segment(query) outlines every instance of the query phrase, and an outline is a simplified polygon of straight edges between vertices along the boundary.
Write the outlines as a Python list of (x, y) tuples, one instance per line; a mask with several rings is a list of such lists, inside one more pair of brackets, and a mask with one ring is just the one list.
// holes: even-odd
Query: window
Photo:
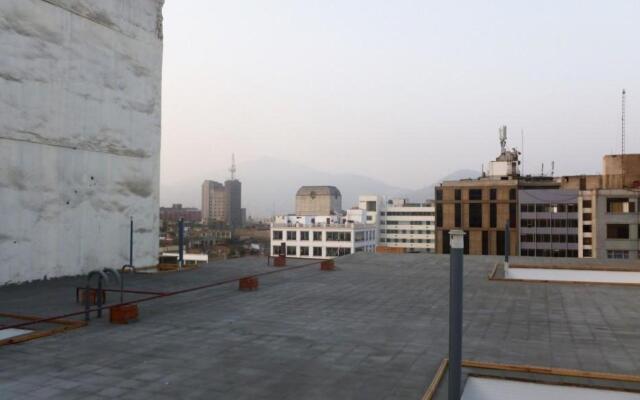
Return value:
[(495, 201), (497, 198), (497, 189), (493, 188), (491, 189), (490, 190), (490, 200), (491, 200)]
[(592, 232), (592, 225), (583, 225), (583, 232)]
[(274, 230), (272, 236), (273, 240), (282, 240), (283, 236), (283, 235), (282, 231), (278, 231)]
[(326, 240), (329, 241), (351, 241), (351, 232), (326, 232)]
[(568, 204), (567, 207), (567, 212), (571, 213), (575, 213), (578, 212), (578, 205), (576, 204)]
[(607, 198), (607, 212), (612, 213), (631, 213), (635, 212), (635, 203), (631, 202), (629, 198)]
[(443, 198), (442, 193), (442, 189), (438, 188), (435, 192), (435, 197), (437, 201), (442, 201)]
[(472, 203), (474, 204), (469, 204), (469, 226), (472, 227), (482, 227), (482, 204), (478, 203)]
[(499, 255), (505, 255), (505, 231), (497, 231), (496, 234), (496, 254)]
[(443, 219), (442, 204), (437, 204), (436, 207), (436, 226), (438, 227), (442, 227), (443, 225)]
[(287, 240), (297, 240), (297, 231), (287, 231)]
[(365, 240), (365, 232), (356, 232), (355, 235), (355, 240), (356, 242), (360, 242)]
[(509, 194), (509, 200), (517, 200), (517, 193), (516, 189), (510, 189)]
[(549, 212), (550, 208), (548, 204), (536, 204), (535, 207), (536, 212), (542, 213), (543, 212)]
[(372, 219), (373, 219), (371, 215), (367, 215), (366, 220), (368, 221), (372, 221)]
[(316, 241), (322, 241), (322, 234), (321, 230), (320, 232), (315, 231), (317, 232), (313, 232), (313, 240)]
[(482, 254), (484, 255), (488, 255), (489, 253), (489, 244), (488, 231), (482, 231)]
[(366, 204), (366, 210), (371, 212), (375, 212), (377, 210), (377, 206), (376, 201), (367, 201)]
[(297, 254), (297, 248), (294, 246), (287, 246), (287, 255), (290, 256), (296, 256)]
[(272, 246), (272, 253), (275, 257), (275, 255), (279, 255), (280, 251), (280, 246)]
[(309, 239), (309, 232), (307, 231), (301, 231), (300, 233), (301, 237), (300, 240), (304, 241), (308, 241)]
[(322, 247), (313, 247), (313, 256), (320, 257), (322, 256)]
[(535, 242), (535, 235), (531, 234), (521, 234), (521, 242), (527, 243), (530, 242)]
[(456, 201), (460, 201), (461, 199), (461, 191), (460, 189), (456, 189), (455, 188), (454, 195)]
[(568, 235), (567, 236), (567, 242), (570, 243), (578, 243), (578, 235), (574, 234), (570, 234)]
[(591, 221), (592, 218), (592, 214), (590, 213), (583, 213), (583, 221)]
[(515, 228), (517, 225), (517, 205), (516, 203), (513, 203), (509, 204), (509, 223), (511, 228)]
[(461, 227), (461, 222), (462, 218), (461, 214), (461, 205), (462, 204), (458, 203), (456, 204), (455, 205), (455, 217), (454, 226), (457, 227)]
[(300, 247), (300, 256), (309, 256), (309, 247)]
[(335, 257), (339, 255), (339, 248), (331, 247), (327, 247), (326, 250), (326, 256), (329, 257)]
[(590, 238), (584, 237), (583, 240), (583, 245), (591, 245), (592, 243), (592, 238)]
[(607, 224), (607, 239), (629, 239), (629, 224)]
[(592, 204), (591, 200), (583, 200), (582, 204), (583, 208), (591, 208), (592, 206)]
[(607, 258), (614, 259), (628, 259), (629, 257), (629, 252), (626, 250), (607, 250)]
[(490, 206), (490, 227), (492, 228), (496, 228), (497, 226), (497, 206), (495, 203), (491, 203)]
[(592, 257), (592, 250), (590, 249), (584, 249), (583, 252), (583, 257)]
[(482, 189), (469, 189), (469, 200), (482, 200)]

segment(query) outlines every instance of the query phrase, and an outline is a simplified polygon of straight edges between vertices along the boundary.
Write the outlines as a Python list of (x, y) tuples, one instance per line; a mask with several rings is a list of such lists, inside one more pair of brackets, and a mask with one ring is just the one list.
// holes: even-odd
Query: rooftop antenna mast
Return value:
[(623, 157), (625, 154), (625, 122), (626, 124), (625, 117), (625, 110), (626, 106), (625, 104), (626, 92), (623, 88), (622, 93), (622, 106), (621, 127), (621, 153)]
[(507, 135), (507, 131), (506, 126), (503, 126), (499, 128), (499, 139), (501, 147), (501, 152), (504, 154), (506, 151)]
[(626, 118), (625, 114), (626, 108), (626, 92), (624, 88), (622, 91), (622, 102), (621, 125), (621, 164), (622, 180), (622, 184), (624, 187), (625, 166), (624, 162), (625, 148), (625, 143), (626, 137), (625, 139)]
[(524, 158), (524, 131), (522, 128), (521, 133), (521, 156), (522, 154), (521, 161), (521, 175), (525, 176), (525, 172), (524, 165), (525, 167)]
[(229, 170), (229, 171), (231, 174), (231, 180), (234, 180), (235, 178), (236, 168), (235, 159), (235, 155), (236, 154), (232, 153), (232, 162), (231, 167)]

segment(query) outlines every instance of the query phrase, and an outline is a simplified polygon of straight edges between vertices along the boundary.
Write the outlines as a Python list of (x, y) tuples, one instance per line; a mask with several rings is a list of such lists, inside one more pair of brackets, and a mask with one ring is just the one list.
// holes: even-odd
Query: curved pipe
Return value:
[(85, 321), (90, 321), (90, 306), (89, 302), (90, 296), (90, 287), (91, 279), (95, 276), (97, 276), (98, 282), (98, 286), (96, 294), (97, 304), (98, 308), (97, 313), (97, 317), (100, 318), (102, 313), (102, 284), (103, 280), (108, 281), (109, 279), (106, 273), (102, 271), (98, 270), (92, 270), (87, 276), (87, 280), (85, 290)]
[(111, 268), (104, 268), (103, 271), (104, 272), (106, 276), (113, 276), (113, 279), (114, 277), (116, 283), (120, 283), (121, 281), (120, 275), (115, 269)]

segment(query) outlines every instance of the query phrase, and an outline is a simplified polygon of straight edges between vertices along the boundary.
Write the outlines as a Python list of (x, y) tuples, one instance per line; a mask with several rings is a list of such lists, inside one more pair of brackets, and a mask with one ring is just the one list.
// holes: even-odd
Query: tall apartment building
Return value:
[(231, 174), (231, 179), (225, 181), (224, 186), (220, 182), (205, 180), (202, 186), (202, 221), (206, 224), (217, 222), (226, 224), (231, 228), (237, 228), (243, 226), (243, 208), (241, 207), (242, 195), (242, 184), (235, 176), (236, 168), (234, 155), (233, 154), (231, 167), (229, 170)]
[(202, 217), (203, 223), (208, 224), (213, 223), (214, 221), (226, 223), (228, 220), (228, 206), (227, 193), (224, 185), (218, 182), (209, 180), (205, 180), (202, 185)]
[(225, 181), (226, 203), (227, 210), (226, 223), (232, 228), (242, 227), (243, 223), (241, 201), (241, 190), (242, 186), (240, 180), (235, 179)]

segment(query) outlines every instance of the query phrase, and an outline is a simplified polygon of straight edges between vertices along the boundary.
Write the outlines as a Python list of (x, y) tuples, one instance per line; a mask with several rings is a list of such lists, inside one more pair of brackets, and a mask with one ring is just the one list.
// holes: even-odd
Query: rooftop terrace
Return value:
[[(448, 349), (448, 256), (421, 254), (380, 254), (360, 253), (338, 259), (336, 271), (321, 271), (317, 265), (260, 277), (260, 290), (240, 293), (234, 283), (141, 303), (139, 322), (127, 325), (110, 325), (107, 317), (91, 320), (89, 326), (20, 344), (0, 346), (0, 398), (95, 399), (196, 399), (420, 399), (432, 380)], [(469, 360), (640, 375), (640, 298), (637, 287), (624, 286), (490, 281), (488, 277), (498, 258), (466, 256), (465, 261), (463, 358)], [(81, 279), (69, 278), (0, 288), (0, 312), (47, 316), (82, 310), (75, 302), (75, 286), (85, 284)], [(178, 273), (126, 275), (126, 288), (166, 292), (269, 270), (263, 258), (243, 258), (208, 265), (195, 270)], [(640, 390), (640, 384), (610, 383), (611, 387)], [(434, 398), (445, 398), (447, 382), (443, 381)], [(108, 293), (108, 304), (118, 301), (117, 293)], [(127, 294), (127, 301), (144, 295)], [(291, 265), (302, 265), (302, 261), (289, 260)]]

